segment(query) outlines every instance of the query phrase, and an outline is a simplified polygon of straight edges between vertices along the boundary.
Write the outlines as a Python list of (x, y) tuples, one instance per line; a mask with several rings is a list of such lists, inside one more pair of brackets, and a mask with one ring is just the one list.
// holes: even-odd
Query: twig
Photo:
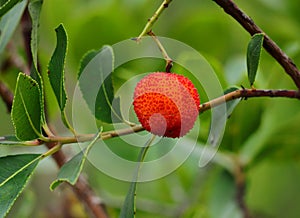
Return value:
[(28, 7), (27, 6), (23, 14), (21, 20), (22, 33), (24, 45), (25, 53), (26, 51), (27, 62), (27, 66), (31, 67), (33, 62), (33, 59), (30, 44), (31, 46), (31, 35), (32, 25), (31, 18), (30, 16)]
[(235, 169), (236, 167), (234, 174), (236, 189), (236, 199), (237, 203), (243, 214), (243, 217), (246, 218), (251, 218), (251, 214), (248, 207), (247, 206), (245, 201), (246, 183), (246, 177), (243, 166), (242, 165), (239, 160), (235, 159)]
[(12, 66), (14, 66), (27, 75), (30, 75), (30, 69), (25, 62), (20, 56), (15, 46), (12, 41), (10, 41), (7, 46), (8, 54), (9, 52), (8, 63)]
[[(245, 99), (255, 97), (279, 97), (299, 99), (300, 101), (300, 90), (270, 90), (248, 89), (240, 89), (235, 91), (234, 91), (214, 99), (208, 102), (204, 103), (199, 106), (199, 113), (202, 113), (212, 108), (233, 100), (241, 98)], [(95, 136), (94, 134), (82, 134), (84, 135), (68, 136), (63, 136), (51, 135), (46, 137), (46, 144), (51, 144), (56, 143), (67, 144), (85, 142), (91, 141)], [(112, 138), (131, 134), (135, 132), (140, 132), (145, 130), (140, 124), (135, 126), (117, 130), (113, 130), (101, 133), (101, 139), (106, 140)], [(45, 141), (37, 140), (31, 145), (35, 146), (44, 144)], [(11, 104), (9, 99), (7, 102)], [(6, 93), (4, 97), (5, 99)], [(52, 146), (49, 147), (52, 148)]]
[(298, 90), (268, 90), (248, 89), (240, 89), (226, 94), (225, 95), (212, 100), (206, 103), (201, 104), (200, 107), (199, 112), (201, 113), (205, 111), (229, 101), (240, 98), (245, 98), (245, 99), (253, 97), (282, 97), (300, 99), (300, 91)]
[[(235, 91), (228, 93), (220, 97), (214, 99), (208, 102), (204, 103), (199, 106), (199, 113), (202, 113), (212, 108), (233, 100), (237, 99), (242, 98), (246, 99), (256, 97), (279, 97), (299, 99), (300, 101), (300, 90), (270, 90), (248, 89), (240, 89)], [(90, 141), (96, 136), (93, 134), (84, 134), (86, 135), (68, 136), (63, 137), (55, 135), (47, 137), (48, 143), (54, 143), (58, 142), (64, 144), (77, 143)], [(124, 135), (128, 135), (137, 132), (144, 131), (144, 128), (140, 125), (135, 125), (137, 126), (116, 130), (109, 131), (101, 133), (101, 139), (104, 140)], [(36, 145), (40, 145), (44, 143), (43, 141), (39, 141), (33, 145)]]
[(13, 95), (10, 90), (6, 87), (4, 83), (0, 81), (0, 95), (2, 99), (5, 103), (7, 108), (7, 111), (10, 112), (12, 105), (13, 99)]
[[(293, 80), (296, 86), (300, 89), (300, 72), (299, 70), (293, 62), (278, 46), (266, 33), (265, 35), (263, 45), (267, 52), (276, 59), (279, 64), (283, 67), (285, 71)], [(239, 8), (232, 0), (212, 0), (214, 1), (220, 6), (224, 9), (225, 12), (231, 16), (239, 23), (252, 35), (256, 34), (257, 33), (263, 33), (263, 30), (256, 25), (253, 20), (240, 9)]]
[(157, 20), (161, 14), (169, 5), (172, 1), (173, 0), (164, 0), (163, 2), (154, 14), (148, 21), (140, 35), (135, 39), (138, 43), (140, 41), (142, 37), (146, 35), (151, 31), (152, 27)]
[(168, 72), (169, 73), (173, 65), (173, 60), (170, 58), (165, 49), (157, 37), (153, 32), (151, 29), (148, 33), (148, 35), (150, 35), (153, 39), (157, 45), (163, 56), (166, 62), (166, 72)]
[[(54, 135), (47, 138), (50, 142), (59, 142), (63, 144), (68, 144), (80, 142), (87, 142), (92, 140), (95, 136), (94, 134), (85, 134), (87, 135), (82, 135), (70, 136), (62, 137)], [(101, 138), (102, 140), (106, 140), (112, 138), (124, 135), (133, 134), (131, 133), (143, 131), (145, 129), (140, 125), (135, 125), (137, 126), (122, 129), (118, 130), (115, 130), (104, 132), (101, 134)], [(39, 144), (43, 144), (42, 140)]]

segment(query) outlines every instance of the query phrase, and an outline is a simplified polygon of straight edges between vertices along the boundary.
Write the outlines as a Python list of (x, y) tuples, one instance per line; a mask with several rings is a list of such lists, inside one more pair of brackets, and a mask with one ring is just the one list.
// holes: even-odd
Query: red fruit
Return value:
[(134, 92), (134, 101), (133, 103), (135, 112), (142, 126), (148, 131), (156, 135), (175, 138), (183, 136), (191, 130), (198, 116), (200, 102), (199, 95), (196, 88), (190, 80), (184, 76), (172, 73), (156, 72), (157, 73), (152, 73), (144, 77), (137, 85)]

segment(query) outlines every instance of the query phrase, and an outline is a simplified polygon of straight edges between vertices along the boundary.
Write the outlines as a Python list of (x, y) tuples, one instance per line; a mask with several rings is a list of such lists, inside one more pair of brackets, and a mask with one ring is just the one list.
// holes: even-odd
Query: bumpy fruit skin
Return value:
[(156, 72), (157, 73), (152, 73), (146, 76), (139, 81), (134, 92), (134, 101), (133, 103), (135, 112), (142, 126), (148, 131), (156, 135), (174, 138), (183, 136), (189, 132), (193, 127), (199, 112), (200, 100), (198, 91), (190, 80), (184, 76), (172, 73)]

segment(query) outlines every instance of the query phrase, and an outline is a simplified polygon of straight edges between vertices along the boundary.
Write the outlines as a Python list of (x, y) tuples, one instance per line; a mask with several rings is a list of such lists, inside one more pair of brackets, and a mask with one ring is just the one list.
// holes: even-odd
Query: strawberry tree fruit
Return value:
[(198, 116), (200, 103), (200, 98), (197, 90), (191, 81), (187, 78), (181, 75), (173, 73), (157, 72), (148, 75), (141, 79), (136, 86), (134, 92), (134, 99), (133, 103), (134, 109), (139, 121), (145, 129), (155, 135), (174, 138), (181, 137), (187, 134), (193, 127)]

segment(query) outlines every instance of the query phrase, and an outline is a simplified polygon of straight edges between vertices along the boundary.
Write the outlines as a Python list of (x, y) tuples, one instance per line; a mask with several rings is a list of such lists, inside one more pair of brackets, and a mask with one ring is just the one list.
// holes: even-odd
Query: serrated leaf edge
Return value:
[[(22, 104), (24, 105), (25, 112), (30, 124), (36, 135), (40, 138), (45, 138), (41, 135), (40, 131), (37, 130), (33, 124), (29, 114), (26, 106), (25, 103), (23, 96), (21, 92), (19, 92), (21, 97)], [(40, 95), (40, 89), (38, 83), (33, 79), (29, 76), (23, 73), (19, 73), (17, 80), (15, 94), (15, 96), (18, 92), (19, 91), (18, 84), (20, 77), (21, 76), (25, 76), (23, 77), (27, 78), (33, 82), (36, 86), (38, 90), (39, 94), (39, 100), (41, 100)], [(12, 117), (12, 122), (14, 127), (17, 133), (17, 128), (13, 118)], [(14, 101), (15, 103), (15, 98), (14, 98), (12, 106), (12, 115), (15, 107)], [(41, 123), (41, 119), (40, 117), (40, 121)]]
[[(9, 212), (11, 208), (14, 204), (16, 200), (17, 200), (19, 196), (22, 192), (26, 186), (28, 181), (31, 177), (34, 172), (34, 170), (37, 166), (38, 164), (38, 162), (32, 171), (27, 177), (25, 180), (24, 184), (23, 185), (18, 193), (9, 206), (8, 210), (6, 211), (5, 212), (4, 216), (6, 216)], [(7, 178), (8, 179), (0, 184), (0, 188), (5, 184), (7, 184), (5, 183), (7, 182), (26, 168), (28, 167), (40, 158), (42, 156), (38, 156), (37, 158), (33, 160), (17, 171), (12, 175), (11, 176)]]
[[(53, 52), (52, 56), (48, 65), (48, 71), (50, 71), (49, 66), (50, 68), (50, 63), (52, 62), (53, 58), (58, 46), (58, 37), (57, 33), (60, 28), (62, 28), (64, 35), (64, 36), (66, 39), (66, 49), (64, 53), (63, 63), (62, 74), (62, 79), (58, 82), (60, 82), (59, 87), (60, 91), (59, 93), (60, 95), (58, 100), (56, 94), (55, 95), (59, 105), (60, 110), (63, 111), (66, 105), (67, 99), (68, 99), (65, 88), (65, 79), (64, 75), (65, 73), (64, 68), (66, 61), (66, 56), (68, 49), (68, 37), (64, 27), (63, 24), (61, 24), (55, 29), (56, 35), (56, 43), (57, 43)], [(65, 93), (66, 100), (63, 103), (63, 93)], [(51, 87), (52, 87), (52, 83), (50, 79), (50, 76), (48, 75), (50, 82)]]
[[(43, 157), (43, 155), (41, 154), (34, 159), (25, 165), (10, 176), (7, 178), (1, 183), (0, 184), (0, 188), (8, 181), (18, 174), (26, 168), (32, 164), (36, 161), (37, 161)], [(0, 157), (1, 158), (2, 158), (4, 157)]]
[(3, 4), (0, 8), (0, 17), (1, 17), (5, 14), (19, 2), (23, 1), (21, 0), (9, 0), (4, 3), (6, 4)]
[[(80, 77), (82, 72), (84, 71), (84, 69), (92, 59), (96, 57), (97, 54), (104, 50), (107, 49), (109, 50), (112, 56), (112, 69), (114, 69), (114, 65), (115, 59), (114, 53), (112, 47), (109, 45), (105, 45), (99, 50), (93, 50), (95, 49), (90, 50), (84, 54), (80, 61), (80, 63), (78, 73), (78, 79), (77, 77), (78, 81)], [(104, 81), (110, 76), (113, 84), (112, 71), (109, 76), (104, 79), (102, 74), (100, 75), (103, 82), (101, 85), (101, 88), (103, 91), (106, 102), (108, 105), (112, 113), (121, 121), (130, 125), (131, 123), (123, 119), (123, 117), (118, 114), (113, 107), (108, 97), (107, 91), (106, 90), (105, 83)], [(81, 69), (82, 63), (85, 58), (90, 54), (93, 53), (91, 52), (96, 53), (96, 54), (87, 64), (83, 69)], [(80, 84), (79, 87), (83, 96), (83, 99), (85, 94), (83, 93)], [(102, 122), (107, 123), (107, 122), (101, 120)], [(113, 93), (114, 91), (114, 86), (113, 88)]]
[[(75, 181), (71, 181), (66, 178), (57, 179), (52, 182), (50, 186), (50, 190), (52, 191), (62, 183), (64, 182), (68, 182), (69, 184), (74, 185), (77, 181), (80, 174), (83, 168), (83, 166), (86, 160), (88, 154), (93, 145), (94, 145), (101, 136), (103, 130), (102, 127), (95, 137), (90, 143), (85, 150), (85, 152), (81, 151), (74, 156), (73, 158), (80, 154), (81, 153), (83, 153), (83, 158), (81, 160), (80, 167), (77, 174), (76, 175), (76, 179)], [(69, 162), (65, 163), (66, 164)]]

